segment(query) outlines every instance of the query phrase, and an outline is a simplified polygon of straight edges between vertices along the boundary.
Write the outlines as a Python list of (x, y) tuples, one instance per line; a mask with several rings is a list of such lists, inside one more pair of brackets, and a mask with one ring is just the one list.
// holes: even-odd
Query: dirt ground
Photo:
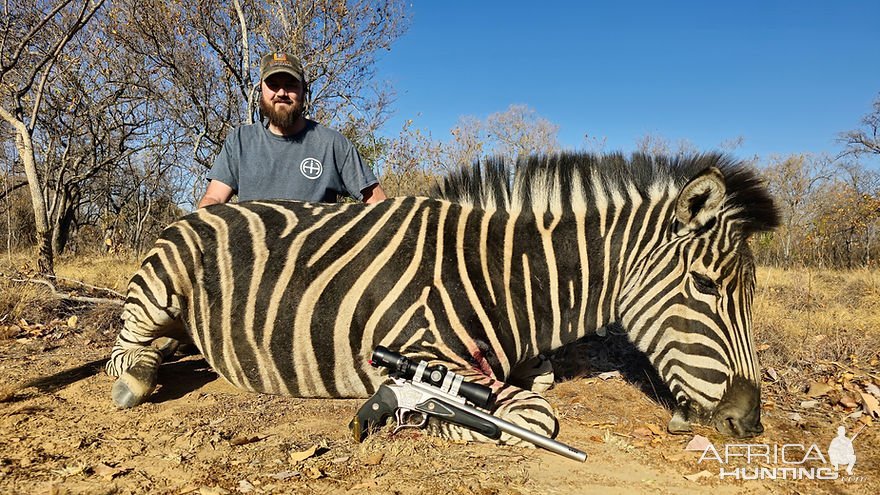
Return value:
[[(670, 414), (649, 380), (627, 378), (631, 370), (620, 376), (600, 375), (598, 369), (577, 371), (578, 377), (561, 380), (548, 394), (561, 417), (559, 440), (585, 450), (590, 457), (582, 464), (541, 450), (449, 442), (414, 431), (392, 435), (386, 429), (359, 445), (350, 439), (347, 424), (362, 400), (311, 400), (253, 394), (237, 390), (213, 373), (199, 356), (184, 356), (161, 367), (159, 388), (149, 402), (132, 410), (117, 411), (108, 398), (112, 381), (101, 369), (114, 337), (110, 332), (75, 330), (34, 337), (0, 339), (0, 376), (5, 387), (0, 406), (0, 494), (118, 493), (219, 494), (236, 493), (431, 493), (517, 494), (628, 493), (879, 493), (880, 487), (880, 452), (876, 425), (864, 429), (854, 443), (858, 459), (853, 476), (832, 480), (737, 480), (719, 477), (719, 467), (746, 466), (741, 460), (722, 466), (715, 460), (699, 461), (705, 450), (685, 450), (694, 435), (674, 436), (664, 432)], [(826, 404), (799, 409), (798, 397), (784, 401), (772, 396), (764, 400), (765, 435), (745, 443), (775, 445), (816, 443), (824, 454), (842, 417)], [(608, 358), (597, 339), (574, 353), (600, 364), (629, 359), (626, 355)], [(725, 444), (737, 443), (698, 426), (693, 433), (705, 436), (723, 457)], [(823, 466), (812, 459), (806, 466)]]

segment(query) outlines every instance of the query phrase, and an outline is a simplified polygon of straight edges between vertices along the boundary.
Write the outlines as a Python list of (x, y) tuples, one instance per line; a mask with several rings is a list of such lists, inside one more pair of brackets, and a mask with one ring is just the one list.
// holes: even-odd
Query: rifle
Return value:
[(370, 364), (374, 367), (384, 367), (389, 369), (392, 383), (381, 385), (374, 395), (360, 408), (349, 425), (356, 442), (362, 442), (367, 435), (384, 425), (388, 418), (394, 416), (397, 425), (392, 434), (406, 428), (424, 428), (431, 417), (463, 426), (496, 440), (505, 432), (550, 451), (581, 462), (586, 461), (587, 453), (484, 412), (477, 408), (491, 409), (494, 404), (495, 396), (490, 387), (465, 381), (463, 377), (452, 372), (442, 365), (429, 367), (424, 360), (416, 364), (404, 356), (379, 345), (373, 352)]

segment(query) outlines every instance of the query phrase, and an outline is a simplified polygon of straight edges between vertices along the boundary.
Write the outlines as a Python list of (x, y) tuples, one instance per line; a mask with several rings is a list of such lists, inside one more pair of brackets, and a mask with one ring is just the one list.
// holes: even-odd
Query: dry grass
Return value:
[[(26, 281), (34, 277), (35, 264), (29, 253), (4, 253), (0, 258), (0, 338), (15, 338), (30, 325), (41, 325), (46, 327), (30, 333), (45, 337), (56, 327), (66, 327), (66, 319), (75, 315), (79, 320), (78, 327), (104, 333), (109, 332), (118, 321), (119, 307), (112, 305), (98, 305), (78, 303), (54, 297), (51, 290), (44, 285)], [(62, 293), (112, 299), (119, 297), (110, 292), (98, 289), (105, 288), (118, 293), (124, 293), (128, 280), (137, 269), (141, 261), (114, 257), (84, 257), (80, 258), (63, 258), (56, 261), (56, 285)]]
[(843, 367), (876, 368), (880, 350), (880, 270), (841, 271), (800, 269), (790, 270), (763, 268), (758, 271), (758, 282), (753, 314), (755, 338), (761, 364), (765, 368), (772, 368), (789, 377), (789, 385), (798, 388), (823, 375), (832, 375)]

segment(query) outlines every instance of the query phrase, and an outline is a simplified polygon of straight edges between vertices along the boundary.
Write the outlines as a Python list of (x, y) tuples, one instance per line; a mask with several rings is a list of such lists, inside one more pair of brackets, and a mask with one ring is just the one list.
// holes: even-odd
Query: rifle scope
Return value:
[[(437, 387), (444, 391), (448, 391), (454, 379), (462, 377), (450, 371), (444, 366), (439, 364), (431, 367), (422, 366), (423, 370), (420, 377), (415, 376), (423, 362), (417, 363), (398, 353), (381, 346), (376, 346), (369, 364), (375, 367), (381, 366), (389, 369), (392, 375), (411, 380), (424, 382)], [(463, 397), (478, 407), (486, 409), (491, 409), (494, 403), (495, 396), (490, 387), (475, 383), (460, 380), (459, 387), (456, 395)]]

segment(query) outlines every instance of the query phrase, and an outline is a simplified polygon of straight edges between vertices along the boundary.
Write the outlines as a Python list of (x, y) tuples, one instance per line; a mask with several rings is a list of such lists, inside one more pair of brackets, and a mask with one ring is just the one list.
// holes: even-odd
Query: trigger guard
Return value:
[[(397, 433), (402, 430), (410, 428), (422, 429), (427, 425), (429, 420), (428, 415), (419, 411), (407, 410), (400, 409), (395, 413), (395, 417), (397, 425), (392, 431), (392, 435)], [(411, 423), (406, 420), (413, 415), (418, 415), (420, 419), (419, 423)]]

